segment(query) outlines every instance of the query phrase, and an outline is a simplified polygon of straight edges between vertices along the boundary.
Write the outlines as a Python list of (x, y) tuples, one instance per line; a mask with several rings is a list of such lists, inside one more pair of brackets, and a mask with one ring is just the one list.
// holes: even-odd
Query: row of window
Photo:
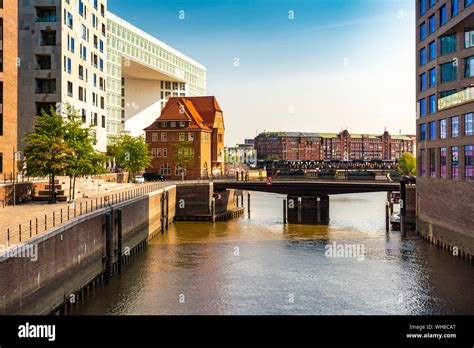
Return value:
[[(193, 132), (188, 132), (187, 135), (187, 139), (186, 137), (186, 133), (184, 132), (179, 132), (178, 135), (178, 141), (194, 141), (195, 139), (195, 133)], [(168, 139), (168, 135), (166, 132), (162, 132), (161, 135), (161, 139), (160, 137), (161, 142), (166, 142)], [(159, 133), (152, 133), (152, 142), (158, 142), (159, 137)]]
[[(427, 4), (431, 8), (436, 4), (438, 0), (418, 0), (418, 3), (420, 16), (422, 16), (428, 11)], [(460, 0), (451, 0), (451, 17), (455, 17), (459, 14), (460, 6)], [(440, 21), (441, 25), (444, 25), (446, 22), (446, 4), (439, 9)], [(464, 8), (469, 7), (473, 2), (473, 0), (464, 0)]]
[(151, 151), (152, 157), (162, 157), (166, 158), (168, 155), (168, 149), (166, 148), (151, 148)]
[[(440, 65), (440, 83), (445, 83), (457, 80), (458, 63), (457, 59)], [(420, 75), (420, 90), (423, 91), (437, 84), (437, 79), (436, 68), (434, 67), (425, 72)], [(465, 59), (464, 77), (468, 78), (470, 77), (474, 77), (474, 56), (470, 56)]]
[[(162, 175), (167, 176), (171, 175), (171, 167), (168, 163), (164, 163), (160, 165), (160, 167), (159, 174)], [(186, 176), (186, 169), (176, 164), (175, 167), (175, 175), (177, 176), (182, 174), (183, 172)]]
[[(438, 121), (438, 128), (436, 120), (427, 124), (420, 124), (420, 141), (429, 140), (436, 140), (438, 136), (440, 140), (441, 139), (446, 139), (448, 135), (447, 125), (448, 121), (447, 119), (442, 119)], [(451, 128), (450, 136), (453, 138), (459, 137), (462, 132), (465, 136), (474, 135), (473, 126), (473, 113), (469, 113), (464, 115), (464, 131), (460, 132), (459, 121), (459, 116), (454, 116), (450, 118)]]
[[(468, 145), (463, 147), (464, 151), (464, 167), (460, 168), (459, 158), (460, 154), (460, 147), (454, 146), (449, 148), (451, 154), (448, 154), (448, 148), (442, 147), (437, 149), (433, 148), (427, 150), (423, 149), (420, 150), (420, 156), (421, 176), (425, 177), (429, 176), (434, 178), (438, 177), (448, 179), (448, 157), (450, 161), (450, 179), (459, 179), (460, 170), (463, 171), (465, 180), (474, 181), (474, 169), (473, 165), (474, 153), (474, 145)], [(438, 161), (436, 158), (436, 152), (438, 152)], [(436, 164), (438, 163), (439, 171), (438, 173)]]

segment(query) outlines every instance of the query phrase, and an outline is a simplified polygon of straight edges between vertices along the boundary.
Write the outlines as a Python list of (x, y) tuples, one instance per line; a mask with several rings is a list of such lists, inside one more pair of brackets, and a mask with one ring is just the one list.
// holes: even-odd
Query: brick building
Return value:
[(417, 164), (417, 229), (420, 234), (435, 242), (457, 247), (459, 251), (474, 255), (474, 171), (473, 167), (474, 145), (473, 117), (474, 113), (474, 40), (474, 2), (457, 0), (417, 0), (416, 40), (417, 70), (416, 74), (417, 88), (417, 145), (418, 149)]
[(17, 118), (18, 112), (17, 96), (18, 94), (18, 68), (17, 64), (18, 50), (18, 1), (0, 1), (0, 41), (2, 44), (0, 48), (0, 179), (11, 177), (13, 170), (13, 153), (18, 150), (18, 134), (16, 131), (18, 124)]
[(190, 146), (184, 151), (190, 151), (195, 161), (185, 168), (185, 175), (187, 179), (220, 175), (224, 172), (224, 134), (225, 130), (222, 111), (215, 97), (211, 96), (204, 97), (171, 97), (161, 112), (161, 116), (151, 125), (145, 129), (147, 143), (153, 156), (152, 167), (147, 169), (147, 173), (158, 173), (169, 178), (181, 178), (181, 167), (176, 163), (175, 158), (177, 151), (176, 144), (182, 141), (190, 142)]
[(305, 133), (295, 132), (261, 133), (255, 139), (255, 147), (257, 151), (259, 159), (298, 160), (312, 160), (316, 161), (327, 160), (397, 160), (403, 152), (407, 152), (414, 153), (415, 145), (415, 135), (390, 135), (387, 131), (380, 135), (362, 134), (351, 134), (346, 130), (339, 133)]

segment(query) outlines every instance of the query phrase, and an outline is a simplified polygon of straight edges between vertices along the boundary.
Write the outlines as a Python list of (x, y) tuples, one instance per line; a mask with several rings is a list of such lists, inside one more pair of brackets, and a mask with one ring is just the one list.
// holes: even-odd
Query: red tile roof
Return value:
[(192, 128), (209, 129), (214, 127), (216, 112), (222, 112), (218, 103), (214, 96), (206, 96), (204, 97), (171, 97), (163, 109), (159, 118), (151, 125), (144, 130), (156, 130), (160, 128), (156, 126), (158, 121), (192, 121), (190, 127)]

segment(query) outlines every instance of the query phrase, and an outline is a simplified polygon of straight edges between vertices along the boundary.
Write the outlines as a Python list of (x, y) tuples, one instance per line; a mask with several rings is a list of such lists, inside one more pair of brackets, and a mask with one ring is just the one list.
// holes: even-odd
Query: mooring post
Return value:
[(406, 237), (407, 233), (406, 232), (406, 181), (407, 180), (403, 179), (400, 182), (400, 230), (403, 237)]
[(283, 201), (283, 224), (287, 224), (287, 201), (285, 198)]
[(385, 214), (386, 232), (389, 232), (390, 228), (390, 204), (387, 200), (386, 205)]
[(248, 192), (248, 215), (250, 219), (251, 209), (251, 194), (252, 193)]
[(122, 218), (122, 209), (118, 209), (116, 210), (117, 218), (117, 225), (118, 245), (118, 274), (121, 274), (122, 268)]
[(106, 223), (105, 222), (106, 243), (106, 255), (105, 276), (105, 280), (107, 285), (109, 283), (112, 276), (113, 268), (112, 251), (113, 253), (112, 246), (112, 241), (113, 237), (112, 232), (112, 212), (110, 212), (105, 215)]
[(298, 197), (298, 224), (301, 224), (302, 218), (302, 198), (300, 197)]
[(161, 207), (161, 232), (163, 235), (165, 227), (164, 220), (165, 213), (164, 202), (165, 198), (165, 194), (164, 191), (161, 195), (160, 199)]
[(216, 202), (214, 197), (212, 198), (211, 209), (211, 219), (212, 223), (215, 223), (215, 221), (216, 215), (215, 217), (216, 209)]
[(168, 232), (169, 226), (169, 221), (168, 217), (169, 213), (169, 191), (166, 191), (166, 209), (165, 226), (165, 227)]
[(321, 223), (321, 197), (317, 197), (316, 200), (316, 208), (317, 212), (316, 213), (317, 223)]

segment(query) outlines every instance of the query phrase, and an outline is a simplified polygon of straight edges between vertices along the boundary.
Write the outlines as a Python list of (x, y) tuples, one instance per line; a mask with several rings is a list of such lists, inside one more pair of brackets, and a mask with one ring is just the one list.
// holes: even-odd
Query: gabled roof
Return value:
[(216, 112), (222, 112), (220, 107), (215, 96), (203, 96), (199, 97), (187, 97), (181, 98), (191, 101), (194, 106), (208, 126), (212, 128), (215, 122)]
[(222, 112), (214, 96), (209, 97), (172, 97), (170, 98), (161, 112), (161, 116), (156, 119), (154, 123), (144, 130), (156, 130), (160, 129), (157, 125), (157, 121), (192, 121), (190, 127), (191, 128), (197, 128), (209, 130), (214, 126), (215, 116), (216, 111)]

